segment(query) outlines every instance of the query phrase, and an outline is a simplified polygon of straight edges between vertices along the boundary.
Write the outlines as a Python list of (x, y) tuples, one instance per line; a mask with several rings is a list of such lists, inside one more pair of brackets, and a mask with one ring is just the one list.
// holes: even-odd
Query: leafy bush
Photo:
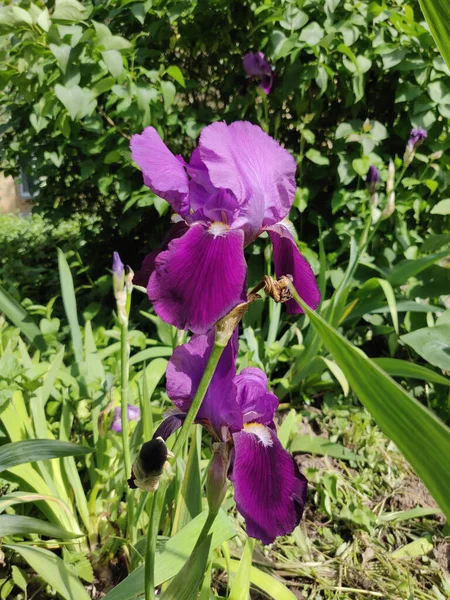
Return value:
[[(2, 169), (17, 175), (22, 164), (39, 191), (35, 207), (55, 219), (85, 210), (99, 216), (103, 234), (102, 249), (96, 246), (95, 259), (104, 271), (113, 249), (120, 249), (128, 262), (136, 267), (142, 246), (161, 238), (154, 226), (155, 215), (166, 212), (167, 204), (151, 194), (132, 165), (128, 145), (129, 136), (150, 124), (169, 137), (174, 150), (185, 154), (204, 125), (214, 120), (245, 118), (260, 124), (295, 153), (299, 167), (296, 221), (307, 241), (317, 238), (317, 215), (331, 223), (330, 200), (340, 183), (353, 193), (372, 162), (379, 165), (390, 156), (402, 155), (410, 126), (423, 126), (429, 130), (429, 150), (445, 149), (450, 97), (446, 79), (449, 73), (422, 19), (417, 1), (404, 6), (392, 1), (371, 2), (310, 0), (304, 3), (275, 1), (261, 5), (250, 2), (161, 1), (140, 3), (117, 0), (107, 3), (58, 0), (53, 4), (25, 0), (1, 8), (2, 57), (5, 66), (0, 72)], [(276, 70), (276, 84), (268, 98), (252, 85), (245, 86), (241, 55), (250, 49), (263, 49)], [(411, 199), (426, 198), (448, 186), (448, 157), (442, 156), (419, 187), (413, 172), (410, 178)], [(340, 191), (332, 205), (334, 210), (347, 204)], [(96, 238), (85, 231), (89, 247)]]

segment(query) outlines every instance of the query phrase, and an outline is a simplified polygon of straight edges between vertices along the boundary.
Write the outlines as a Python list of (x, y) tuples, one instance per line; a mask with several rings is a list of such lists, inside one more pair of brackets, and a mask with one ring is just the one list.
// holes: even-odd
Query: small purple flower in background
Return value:
[(405, 167), (409, 166), (413, 160), (416, 149), (422, 144), (427, 137), (427, 131), (422, 128), (413, 128), (410, 132), (410, 136), (408, 140), (407, 144), (403, 158), (403, 163)]
[[(259, 127), (247, 122), (224, 123), (217, 122), (203, 129), (198, 147), (194, 150), (188, 163), (172, 154), (153, 127), (147, 127), (141, 135), (134, 135), (131, 140), (132, 157), (143, 172), (144, 182), (154, 193), (168, 201), (179, 217), (160, 247), (145, 258), (141, 270), (136, 273), (134, 283), (147, 287), (148, 296), (159, 317), (180, 329), (189, 329), (195, 333), (204, 333), (246, 297), (246, 279), (247, 269), (243, 249), (266, 230), (272, 242), (276, 276), (291, 274), (298, 293), (311, 308), (315, 309), (320, 301), (320, 294), (312, 271), (308, 263), (301, 255), (292, 234), (283, 222), (293, 204), (296, 187), (295, 176), (296, 164), (294, 158)], [(289, 314), (298, 314), (302, 311), (293, 299), (286, 303)]]
[(427, 136), (428, 135), (426, 130), (422, 128), (413, 128), (410, 133), (410, 137), (407, 144), (416, 148), (423, 143)]
[[(201, 423), (219, 445), (228, 444), (230, 460), (228, 476), (233, 483), (237, 509), (245, 518), (248, 535), (259, 539), (265, 544), (272, 543), (276, 537), (290, 533), (300, 522), (306, 500), (307, 480), (300, 472), (293, 458), (282, 446), (277, 437), (273, 419), (279, 401), (267, 388), (267, 377), (260, 369), (251, 367), (243, 370), (236, 376), (237, 335), (235, 333), (222, 355), (196, 419), (196, 423)], [(165, 440), (182, 425), (185, 415), (189, 409), (207, 363), (213, 345), (214, 335), (213, 330), (207, 334), (194, 335), (187, 344), (177, 347), (169, 362), (166, 374), (168, 395), (176, 406), (157, 429), (153, 439), (160, 437)]]
[[(111, 430), (117, 433), (121, 433), (122, 429), (121, 418), (121, 407), (115, 407), (114, 412), (114, 417), (110, 427)], [(127, 407), (127, 417), (128, 421), (132, 421), (139, 420), (140, 416), (140, 408), (134, 405), (128, 404)]]
[(375, 166), (371, 165), (367, 173), (366, 178), (366, 186), (370, 194), (374, 194), (376, 192), (380, 182), (380, 175), (378, 170)]
[(243, 64), (247, 77), (252, 78), (256, 78), (258, 81), (260, 86), (266, 94), (270, 93), (273, 84), (274, 76), (273, 70), (265, 56), (261, 51), (256, 52), (249, 52), (243, 56)]

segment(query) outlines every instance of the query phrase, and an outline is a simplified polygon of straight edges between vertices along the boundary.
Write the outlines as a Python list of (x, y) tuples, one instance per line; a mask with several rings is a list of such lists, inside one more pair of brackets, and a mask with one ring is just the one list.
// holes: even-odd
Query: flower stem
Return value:
[[(129, 365), (128, 324), (127, 326), (127, 320), (120, 325), (121, 331), (121, 412), (122, 440), (125, 477), (126, 482), (131, 475), (131, 468), (132, 470), (129, 441), (128, 404), (128, 389)], [(134, 497), (127, 486), (127, 520), (128, 524), (127, 528), (130, 541), (134, 543)]]
[[(170, 481), (166, 477), (161, 479), (159, 486), (154, 495), (154, 498), (147, 535), (147, 539), (145, 561), (145, 600), (155, 600), (155, 582), (154, 577), (155, 555), (157, 537), (166, 491)], [(179, 434), (172, 449), (173, 455), (178, 456), (187, 438), (215, 371), (220, 358), (225, 348), (226, 344), (215, 342), (198, 388)], [(200, 536), (205, 535), (204, 531), (207, 524), (209, 529), (215, 517), (209, 514), (207, 520)]]

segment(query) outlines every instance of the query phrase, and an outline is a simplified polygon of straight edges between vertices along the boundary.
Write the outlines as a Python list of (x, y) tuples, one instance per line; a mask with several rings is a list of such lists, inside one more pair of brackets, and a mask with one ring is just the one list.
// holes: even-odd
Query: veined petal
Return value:
[(235, 455), (233, 469), (230, 478), (234, 483), (236, 505), (239, 512), (244, 516), (248, 535), (261, 540), (265, 544), (272, 543), (276, 537), (291, 533), (300, 521), (306, 500), (307, 480), (300, 472), (292, 456), (283, 448), (274, 431), (267, 427), (259, 424), (247, 424), (242, 431), (233, 435)]
[(133, 135), (130, 143), (132, 158), (141, 169), (144, 176), (144, 182), (155, 194), (168, 201), (175, 212), (183, 216), (189, 214), (189, 183), (187, 174), (181, 161), (169, 150), (153, 127), (146, 127), (142, 134)]
[(223, 229), (210, 231), (206, 226), (195, 224), (183, 236), (170, 242), (167, 250), (159, 254), (155, 261), (155, 269), (150, 278), (147, 289), (149, 298), (153, 303), (157, 314), (165, 321), (181, 329), (189, 329), (195, 333), (205, 333), (222, 317), (242, 300), (246, 276), (246, 266), (243, 250), (243, 231)]
[(240, 216), (245, 218), (246, 243), (252, 240), (264, 226), (275, 224), (287, 215), (293, 203), (296, 188), (295, 181), (296, 164), (294, 158), (272, 138), (259, 127), (248, 122), (238, 121), (228, 126), (223, 122), (217, 122), (204, 128), (201, 134), (199, 148), (201, 158), (207, 168), (211, 182), (217, 188), (230, 189), (240, 205)]
[(172, 226), (159, 247), (147, 255), (143, 260), (140, 269), (134, 274), (133, 283), (140, 286), (147, 287), (149, 279), (154, 270), (156, 257), (163, 251), (167, 250), (168, 245), (172, 240), (182, 236), (187, 231), (188, 227), (184, 221), (179, 221)]
[[(293, 278), (293, 283), (299, 296), (313, 309), (316, 309), (320, 302), (320, 293), (317, 285), (315, 276), (309, 264), (301, 254), (292, 235), (286, 227), (280, 223), (266, 228), (269, 234), (273, 247), (273, 257), (275, 268), (275, 273), (278, 278), (285, 275), (291, 275)], [(289, 300), (286, 304), (289, 314), (299, 314), (304, 312), (294, 300)]]
[[(233, 381), (236, 370), (235, 362), (237, 353), (237, 330), (222, 354), (200, 409), (197, 416), (197, 421), (208, 421), (219, 440), (223, 438), (222, 427), (229, 428), (233, 431), (238, 431), (243, 427), (242, 415), (236, 400), (236, 387)], [(207, 334), (195, 334), (188, 343), (177, 347), (169, 361), (166, 372), (167, 392), (170, 399), (183, 413), (187, 413), (197, 390), (213, 347), (214, 341), (214, 329)]]
[(273, 421), (274, 415), (279, 403), (277, 397), (267, 389), (268, 382), (267, 377), (261, 369), (253, 367), (244, 368), (234, 380), (237, 390), (237, 401), (240, 407), (243, 417), (244, 423), (254, 422), (266, 425)]

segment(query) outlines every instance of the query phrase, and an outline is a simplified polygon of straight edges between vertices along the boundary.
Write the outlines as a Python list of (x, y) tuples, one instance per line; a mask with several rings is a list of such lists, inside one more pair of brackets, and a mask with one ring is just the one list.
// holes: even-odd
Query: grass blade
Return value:
[(46, 344), (40, 330), (27, 311), (10, 296), (2, 286), (0, 286), (0, 313), (4, 313), (11, 322), (22, 331), (22, 332), (39, 350), (44, 351), (46, 350)]
[(58, 264), (62, 296), (65, 312), (68, 320), (71, 334), (73, 349), (76, 362), (81, 363), (83, 359), (83, 347), (81, 333), (78, 319), (75, 293), (72, 275), (64, 253), (58, 247)]
[(372, 359), (374, 363), (383, 369), (387, 373), (392, 376), (414, 378), (423, 380), (432, 383), (436, 383), (441, 385), (450, 386), (450, 379), (439, 374), (426, 367), (404, 360), (392, 358), (387, 358), (381, 357)]
[(236, 576), (232, 585), (230, 593), (229, 600), (248, 600), (250, 592), (250, 577), (255, 540), (251, 538), (247, 538), (247, 539), (243, 554), (239, 563), (239, 567), (237, 571)]
[(423, 481), (447, 517), (450, 518), (450, 480), (448, 476), (448, 456), (450, 456), (450, 429), (431, 412), (410, 395), (378, 366), (305, 304), (291, 287), (297, 301), (309, 317), (312, 325), (319, 334), (323, 342), (343, 371), (352, 389), (387, 436), (392, 439)]
[(52, 587), (66, 600), (90, 600), (88, 595), (80, 580), (70, 571), (62, 560), (54, 554), (46, 549), (24, 545), (14, 544), (9, 544), (4, 546), (13, 550), (22, 556), (23, 559)]
[(21, 464), (68, 456), (79, 456), (91, 453), (93, 449), (69, 442), (44, 439), (32, 439), (9, 443), (0, 447), (0, 472)]
[(33, 534), (43, 535), (51, 538), (72, 539), (82, 537), (82, 534), (71, 533), (60, 527), (39, 519), (31, 517), (19, 515), (6, 515), (0, 515), (0, 537), (11, 535), (23, 535), (27, 536)]

